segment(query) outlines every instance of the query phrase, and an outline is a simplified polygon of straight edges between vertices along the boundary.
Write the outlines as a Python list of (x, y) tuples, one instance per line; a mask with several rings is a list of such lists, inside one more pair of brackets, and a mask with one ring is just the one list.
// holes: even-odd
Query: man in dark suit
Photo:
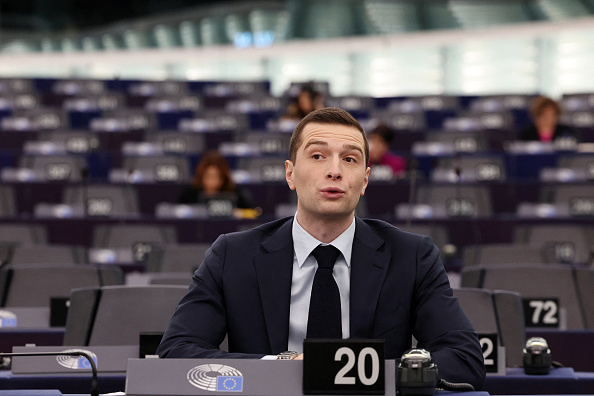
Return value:
[[(299, 123), (292, 135), (286, 169), (288, 187), (297, 191), (298, 205), (296, 216), (278, 220), (247, 231), (222, 235), (215, 241), (195, 274), (188, 293), (180, 303), (157, 351), (162, 358), (269, 358), (290, 349), (301, 353), (303, 339), (333, 329), (328, 337), (338, 338), (385, 339), (385, 358), (398, 358), (410, 347), (413, 335), (421, 348), (430, 351), (443, 379), (453, 382), (468, 382), (480, 389), (485, 375), (482, 353), (476, 333), (454, 297), (436, 247), (429, 238), (405, 232), (380, 220), (364, 220), (354, 217), (355, 208), (367, 185), (369, 152), (366, 135), (359, 123), (347, 112), (332, 107), (312, 112)], [(334, 251), (329, 282), (320, 288), (318, 278), (326, 267), (317, 251), (320, 246)], [(230, 352), (218, 349), (226, 334)]]

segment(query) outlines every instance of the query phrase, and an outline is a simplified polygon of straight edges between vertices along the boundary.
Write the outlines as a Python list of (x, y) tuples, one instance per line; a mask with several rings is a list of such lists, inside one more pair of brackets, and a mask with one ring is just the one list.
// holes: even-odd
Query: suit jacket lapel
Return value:
[(292, 237), (292, 219), (285, 223), (269, 238), (263, 242), (262, 247), (268, 252), (254, 258), (255, 268), (258, 281), (264, 317), (270, 343), (271, 353), (277, 353), (287, 350), (288, 343), (292, 272), (294, 252)]
[(351, 261), (350, 300), (350, 337), (355, 338), (367, 338), (371, 337), (376, 307), (380, 293), (391, 259), (391, 254), (377, 250), (384, 244), (384, 240), (377, 236), (369, 226), (357, 217)]

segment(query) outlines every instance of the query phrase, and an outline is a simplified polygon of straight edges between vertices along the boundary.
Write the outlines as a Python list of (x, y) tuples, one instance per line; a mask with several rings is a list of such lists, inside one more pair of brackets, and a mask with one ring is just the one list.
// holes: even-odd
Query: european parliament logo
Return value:
[(243, 377), (239, 376), (218, 376), (217, 379), (217, 386), (216, 391), (240, 392), (244, 391), (243, 390)]
[[(89, 361), (86, 357), (82, 356), (74, 355), (62, 355), (56, 357), (57, 363), (63, 367), (76, 370), (79, 369), (91, 369), (92, 367)], [(81, 349), (68, 349), (60, 352), (65, 354), (75, 352), (81, 352), (85, 353), (91, 357), (97, 367), (97, 356), (92, 352), (87, 350)]]
[(243, 376), (240, 371), (230, 366), (212, 363), (214, 364), (206, 364), (194, 367), (187, 374), (188, 381), (194, 386), (207, 391), (218, 392), (243, 392)]

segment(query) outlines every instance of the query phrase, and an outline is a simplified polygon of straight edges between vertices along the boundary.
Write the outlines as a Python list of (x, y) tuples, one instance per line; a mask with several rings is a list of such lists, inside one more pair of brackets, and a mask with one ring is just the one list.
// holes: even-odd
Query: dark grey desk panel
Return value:
[[(129, 359), (128, 364), (126, 387), (126, 394), (130, 396), (195, 395), (212, 395), (214, 388), (207, 390), (198, 387), (192, 383), (201, 381), (204, 386), (216, 387), (216, 377), (210, 377), (207, 372), (216, 371), (226, 375), (237, 375), (238, 370), (243, 380), (243, 388), (242, 395), (254, 395), (262, 396), (269, 395), (302, 396), (302, 361), (289, 361), (238, 359)], [(386, 374), (385, 383), (386, 395), (395, 395), (395, 360), (386, 360)], [(239, 392), (223, 392), (217, 391), (216, 394), (238, 394)]]
[[(0, 310), (4, 315), (9, 314), (14, 314), (16, 317), (16, 324), (15, 328), (32, 329), (42, 329), (49, 328), (50, 322), (50, 307), (2, 307)], [(2, 329), (11, 328), (9, 327), (2, 327)]]
[(552, 369), (548, 375), (525, 375), (523, 368), (507, 368), (505, 376), (488, 376), (485, 381), (483, 389), (493, 395), (533, 395), (537, 394), (541, 395), (552, 394), (594, 394), (594, 373), (584, 373), (576, 372), (571, 368), (560, 368)]
[(63, 344), (64, 332), (64, 327), (58, 328), (35, 329), (15, 328), (6, 328), (0, 329), (0, 352), (11, 353), (14, 346), (24, 346), (27, 344), (34, 344), (38, 346), (59, 346)]
[[(129, 358), (137, 358), (139, 354), (139, 347), (136, 345), (118, 345), (116, 346), (57, 346), (15, 347), (12, 352), (19, 353), (54, 352), (57, 353), (74, 350), (80, 350), (86, 352), (91, 356), (95, 358), (96, 368), (99, 373), (107, 372), (112, 373), (120, 372), (125, 374), (127, 366), (127, 362)], [(67, 374), (85, 372), (90, 373), (90, 368), (85, 368), (87, 363), (86, 358), (78, 356), (23, 356), (23, 357), (12, 357), (12, 373), (17, 374)], [(79, 366), (78, 362), (82, 362), (83, 366)]]
[[(439, 392), (438, 395), (452, 396), (456, 395), (475, 396), (498, 395), (496, 394), (509, 395), (532, 394), (537, 395), (554, 394), (561, 395), (594, 394), (594, 373), (574, 372), (570, 369), (556, 369), (548, 376), (524, 375), (522, 369), (507, 369), (507, 376), (495, 377), (487, 377), (484, 392), (462, 393)], [(89, 374), (67, 375), (16, 375), (8, 371), (0, 371), (0, 389), (6, 390), (21, 389), (57, 389), (66, 394), (83, 394), (89, 392), (91, 378)], [(104, 374), (99, 374), (99, 389), (102, 394), (111, 392), (124, 391), (126, 379), (125, 375), (121, 374), (110, 375)]]
[[(0, 389), (5, 390), (42, 390), (47, 389), (58, 390), (64, 394), (86, 394), (90, 393), (91, 379), (91, 374), (64, 374), (42, 375), (22, 375), (14, 374), (10, 371), (0, 371)], [(98, 374), (99, 392), (102, 394), (114, 392), (123, 392), (125, 388), (125, 374)]]

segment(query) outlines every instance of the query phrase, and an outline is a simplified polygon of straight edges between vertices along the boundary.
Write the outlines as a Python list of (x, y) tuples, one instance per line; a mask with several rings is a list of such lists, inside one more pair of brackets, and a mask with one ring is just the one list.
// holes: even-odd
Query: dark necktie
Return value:
[(312, 286), (307, 329), (307, 338), (342, 338), (342, 326), (340, 296), (338, 287), (332, 273), (334, 265), (340, 253), (338, 249), (330, 245), (324, 246), (320, 245), (312, 252), (318, 263), (318, 268), (315, 274)]

